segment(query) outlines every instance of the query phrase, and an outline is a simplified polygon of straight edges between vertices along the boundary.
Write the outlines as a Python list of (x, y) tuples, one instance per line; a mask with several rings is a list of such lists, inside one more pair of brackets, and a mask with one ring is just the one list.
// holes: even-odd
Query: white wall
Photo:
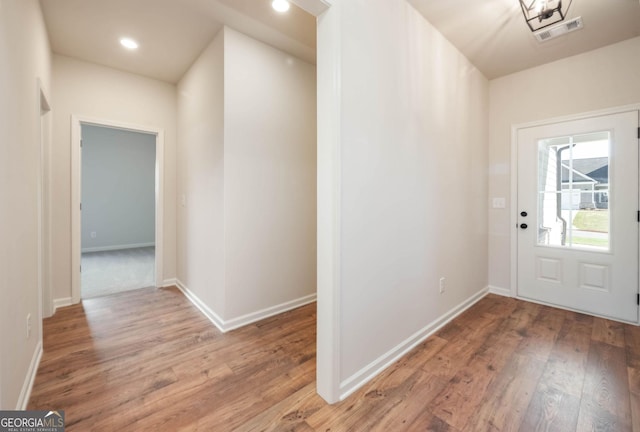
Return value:
[[(487, 287), (487, 211), (488, 81), (405, 0), (372, 0), (335, 3), (319, 23), (319, 95), (339, 90), (338, 100), (322, 99), (319, 128), (338, 125), (336, 158), (325, 157), (336, 142), (329, 134), (319, 140), (320, 197), (335, 207), (337, 215), (319, 218), (319, 231), (332, 232), (336, 238), (319, 249), (319, 331), (318, 362), (319, 390), (323, 379), (340, 381), (321, 389), (321, 395), (332, 401), (348, 392), (374, 374), (418, 334), (424, 336), (434, 322)], [(331, 366), (326, 350), (337, 350), (338, 362)], [(438, 290), (439, 278), (446, 277), (446, 292), (441, 295)], [(325, 295), (335, 304), (325, 309)], [(327, 61), (334, 63), (334, 71), (325, 67)], [(328, 309), (339, 310), (338, 317), (332, 316)], [(338, 75), (333, 83), (327, 76)], [(332, 194), (338, 202), (331, 204)]]
[(155, 193), (156, 135), (91, 125), (82, 125), (82, 251), (92, 251), (153, 245), (155, 241)]
[(170, 280), (175, 277), (176, 200), (175, 179), (176, 143), (176, 86), (163, 82), (58, 55), (53, 55), (53, 97), (57, 102), (54, 112), (52, 193), (53, 199), (53, 241), (54, 259), (53, 266), (54, 298), (61, 299), (71, 298), (71, 189), (71, 149), (70, 128), (72, 114), (123, 123), (163, 129), (165, 134), (164, 165), (164, 264), (163, 272), (164, 278)]
[(506, 197), (507, 209), (489, 209), (489, 280), (491, 286), (504, 290), (511, 290), (510, 260), (511, 256), (511, 234), (515, 231), (510, 222), (511, 152), (511, 129), (512, 125), (602, 109), (640, 102), (640, 80), (637, 75), (640, 68), (640, 37), (490, 81), (490, 116), (489, 197)]
[[(41, 347), (41, 320), (37, 278), (38, 257), (38, 175), (40, 155), (40, 130), (39, 96), (35, 79), (40, 78), (46, 93), (50, 88), (50, 50), (39, 4), (36, 0), (0, 0), (0, 101), (0, 224), (0, 299), (0, 405), (2, 410), (23, 409), (26, 401), (29, 378)], [(30, 338), (26, 337), (26, 314), (32, 314), (32, 332)]]
[(224, 132), (226, 286), (227, 295), (225, 317), (231, 319), (316, 293), (316, 127), (315, 66), (231, 29), (225, 27)]
[(177, 188), (180, 204), (177, 219), (177, 276), (180, 282), (190, 289), (194, 294), (220, 316), (225, 314), (225, 299), (224, 208), (225, 204), (224, 183), (224, 31), (220, 31), (178, 84), (178, 133)]
[(179, 83), (179, 131), (178, 193), (185, 196), (185, 206), (181, 207), (178, 219), (178, 279), (225, 323), (315, 294), (315, 67), (229, 28), (224, 28)]

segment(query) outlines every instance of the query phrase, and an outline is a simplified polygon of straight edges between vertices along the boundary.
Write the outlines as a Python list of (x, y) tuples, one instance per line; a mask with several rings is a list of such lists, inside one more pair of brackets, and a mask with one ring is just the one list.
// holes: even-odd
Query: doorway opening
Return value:
[(87, 124), (82, 124), (81, 195), (82, 199), (81, 220), (81, 297), (86, 299), (155, 285), (155, 186), (156, 138), (154, 134), (145, 133)]
[(108, 121), (82, 118), (73, 115), (72, 122), (72, 242), (72, 266), (79, 271), (72, 273), (72, 296), (75, 304), (82, 298), (91, 298), (145, 287), (162, 285), (163, 228), (163, 131), (151, 127), (137, 126)]

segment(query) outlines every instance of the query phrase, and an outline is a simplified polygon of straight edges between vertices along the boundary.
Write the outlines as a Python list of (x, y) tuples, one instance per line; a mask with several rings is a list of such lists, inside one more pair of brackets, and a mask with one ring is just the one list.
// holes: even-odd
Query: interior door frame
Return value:
[[(518, 292), (518, 237), (517, 233), (518, 211), (517, 205), (518, 201), (518, 130), (526, 128), (535, 127), (578, 120), (581, 120), (632, 111), (636, 111), (640, 113), (640, 103), (592, 111), (524, 123), (514, 124), (511, 127), (511, 148), (510, 207), (510, 245), (511, 251), (510, 255), (511, 259), (510, 266), (510, 296), (519, 299)], [(544, 304), (545, 303), (532, 300), (527, 298), (526, 301)], [(575, 310), (570, 308), (562, 307), (564, 309), (573, 310), (577, 312), (584, 313), (583, 311)], [(640, 316), (635, 324), (640, 325)], [(639, 201), (640, 207), (640, 197), (638, 197)], [(638, 264), (640, 270), (640, 261)], [(610, 317), (604, 317), (610, 319)]]
[(52, 254), (51, 247), (51, 187), (51, 167), (50, 163), (52, 112), (49, 94), (40, 78), (37, 78), (37, 91), (38, 143), (38, 198), (38, 286), (40, 309), (39, 325), (42, 326), (42, 318), (50, 317), (53, 313), (53, 307), (51, 273), (51, 258)]
[(81, 299), (81, 275), (80, 271), (81, 259), (81, 212), (80, 208), (81, 200), (81, 125), (90, 125), (130, 131), (155, 135), (156, 162), (155, 179), (155, 287), (163, 286), (164, 238), (163, 240), (164, 216), (163, 206), (164, 200), (164, 130), (151, 126), (137, 125), (110, 120), (93, 118), (74, 114), (71, 118), (71, 142), (72, 146), (71, 163), (71, 258), (72, 304), (78, 304)]

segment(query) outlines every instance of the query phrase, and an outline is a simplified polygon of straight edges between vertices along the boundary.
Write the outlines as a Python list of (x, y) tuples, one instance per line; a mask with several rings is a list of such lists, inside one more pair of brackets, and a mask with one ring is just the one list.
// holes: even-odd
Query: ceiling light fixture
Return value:
[(138, 48), (138, 43), (134, 40), (130, 38), (121, 38), (120, 40), (120, 44), (124, 47), (130, 50), (134, 50)]
[(561, 0), (519, 0), (524, 17), (529, 28), (534, 32), (562, 21), (566, 18), (572, 0), (565, 4), (564, 8)]
[(285, 0), (273, 0), (271, 6), (272, 4), (272, 8), (278, 12), (283, 13), (288, 11), (290, 7), (290, 5), (289, 1)]

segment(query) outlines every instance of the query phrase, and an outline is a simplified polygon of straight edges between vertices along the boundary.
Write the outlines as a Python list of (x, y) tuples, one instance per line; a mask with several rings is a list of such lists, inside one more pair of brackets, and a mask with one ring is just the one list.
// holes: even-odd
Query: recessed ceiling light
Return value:
[(272, 5), (273, 9), (279, 12), (283, 13), (288, 11), (290, 7), (290, 5), (289, 1), (285, 0), (272, 0)]
[(132, 50), (134, 50), (138, 48), (138, 43), (134, 40), (130, 38), (121, 38), (120, 40), (120, 44), (126, 48)]

